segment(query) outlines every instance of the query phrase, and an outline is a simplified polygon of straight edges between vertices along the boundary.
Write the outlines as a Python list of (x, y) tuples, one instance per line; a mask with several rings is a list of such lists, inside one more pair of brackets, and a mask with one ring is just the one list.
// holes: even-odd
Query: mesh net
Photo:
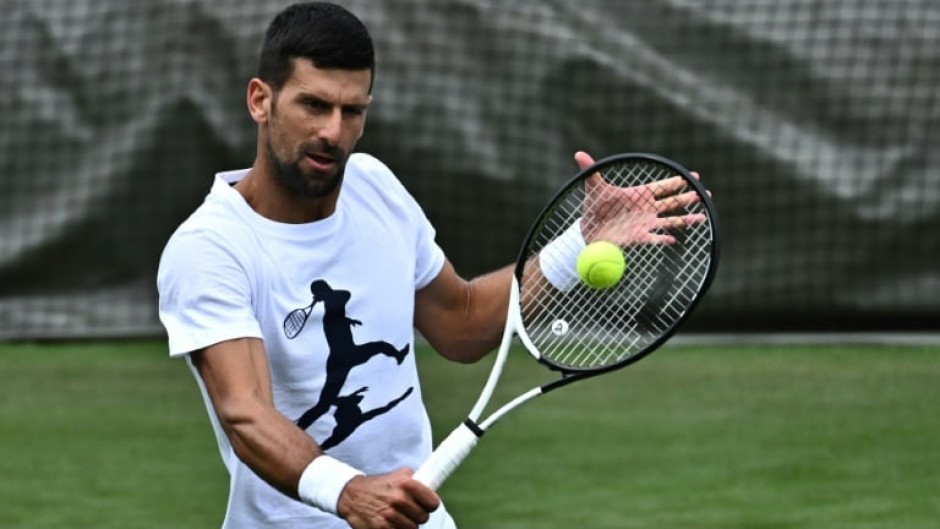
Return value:
[[(508, 2), (494, 0), (369, 2), (341, 1), (364, 19), (376, 42), (378, 64), (374, 103), (360, 148), (383, 159), (418, 198), (437, 227), (439, 241), (462, 274), (470, 277), (511, 261), (530, 223), (550, 194), (577, 171), (571, 153), (582, 148), (599, 157), (626, 151), (659, 153), (702, 173), (721, 214), (725, 244), (721, 271), (689, 330), (933, 329), (940, 314), (940, 236), (940, 148), (940, 4), (935, 0), (744, 0), (629, 2), (615, 0)], [(227, 0), (11, 0), (0, 20), (0, 235), (0, 337), (160, 335), (154, 281), (160, 251), (172, 231), (204, 198), (214, 172), (251, 165), (256, 132), (244, 106), (246, 82), (253, 74), (265, 24), (287, 2)]]

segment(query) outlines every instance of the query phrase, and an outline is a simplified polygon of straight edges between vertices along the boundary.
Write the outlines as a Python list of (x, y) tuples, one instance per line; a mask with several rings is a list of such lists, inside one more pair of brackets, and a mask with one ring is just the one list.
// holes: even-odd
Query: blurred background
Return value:
[[(707, 335), (885, 333), (906, 337), (930, 335), (940, 320), (940, 45), (940, 3), (936, 0), (637, 1), (349, 0), (341, 2), (362, 17), (374, 36), (378, 61), (374, 103), (360, 148), (384, 160), (419, 200), (438, 229), (439, 241), (463, 275), (471, 276), (512, 261), (531, 221), (558, 186), (577, 172), (571, 155), (581, 148), (599, 157), (630, 150), (662, 154), (702, 173), (715, 198), (723, 226), (723, 260), (711, 292), (683, 330)], [(156, 313), (155, 273), (161, 249), (172, 231), (205, 197), (215, 172), (251, 165), (256, 131), (244, 105), (247, 81), (253, 76), (265, 24), (288, 2), (229, 0), (6, 0), (0, 22), (0, 339), (163, 337)]]
[[(719, 210), (724, 245), (718, 275), (704, 301), (663, 352), (618, 374), (575, 386), (519, 411), (490, 435), (441, 491), (462, 527), (653, 529), (671, 528), (936, 529), (940, 510), (940, 234), (940, 0), (339, 0), (365, 20), (375, 40), (378, 64), (373, 103), (360, 149), (384, 160), (425, 208), (448, 255), (463, 275), (473, 276), (514, 260), (529, 224), (556, 190), (578, 171), (572, 155), (582, 148), (598, 158), (628, 151), (663, 154), (702, 174)], [(254, 158), (256, 129), (245, 108), (246, 83), (253, 76), (265, 25), (289, 0), (3, 0), (0, 4), (0, 513), (2, 528), (191, 529), (220, 526), (229, 485), (198, 390), (183, 363), (168, 361), (164, 331), (157, 318), (156, 268), (163, 247), (173, 230), (203, 201), (216, 172), (249, 166)], [(423, 391), (437, 440), (460, 423), (483, 383), (491, 362), (459, 367), (418, 346)], [(548, 377), (521, 353), (512, 357), (494, 402), (502, 402)]]

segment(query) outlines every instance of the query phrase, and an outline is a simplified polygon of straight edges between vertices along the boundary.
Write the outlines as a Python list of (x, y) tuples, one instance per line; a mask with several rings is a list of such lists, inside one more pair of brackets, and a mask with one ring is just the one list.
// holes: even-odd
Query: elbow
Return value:
[(224, 399), (215, 403), (215, 412), (221, 426), (229, 439), (233, 449), (241, 457), (241, 449), (245, 444), (241, 441), (247, 437), (247, 432), (260, 421), (260, 417), (263, 412), (259, 404), (249, 399)]
[(446, 326), (447, 332), (438, 332), (434, 337), (426, 336), (429, 342), (436, 351), (443, 357), (454, 362), (464, 364), (473, 364), (486, 356), (498, 346), (502, 335), (498, 332), (499, 328), (494, 325), (487, 325), (474, 322), (471, 318), (464, 316), (451, 325)]
[(445, 358), (451, 361), (462, 364), (472, 364), (477, 362), (485, 355), (479, 354), (474, 354), (471, 352), (458, 349), (451, 349), (449, 350), (441, 351), (440, 354)]
[(484, 357), (494, 348), (495, 344), (487, 340), (482, 340), (477, 336), (454, 337), (444, 342), (435, 343), (431, 342), (432, 347), (444, 358), (451, 361), (462, 364), (471, 364), (475, 363)]
[(505, 319), (499, 319), (498, 314), (505, 315), (505, 306), (494, 306), (480, 297), (477, 285), (473, 282), (461, 282), (448, 291), (460, 293), (441, 297), (445, 299), (428, 298), (432, 294), (425, 294), (425, 310), (419, 312), (417, 319), (417, 328), (431, 346), (444, 358), (462, 364), (471, 364), (480, 360), (499, 344), (502, 328), (505, 324)]

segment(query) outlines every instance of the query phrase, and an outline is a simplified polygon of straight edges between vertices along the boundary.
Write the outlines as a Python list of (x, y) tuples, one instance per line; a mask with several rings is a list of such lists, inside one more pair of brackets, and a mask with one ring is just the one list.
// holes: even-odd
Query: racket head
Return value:
[[(520, 293), (516, 331), (526, 348), (542, 363), (565, 374), (595, 374), (623, 367), (643, 358), (671, 337), (700, 301), (714, 279), (719, 257), (719, 229), (717, 212), (706, 188), (681, 165), (664, 157), (645, 153), (625, 153), (601, 159), (575, 176), (558, 191), (533, 224), (522, 247), (515, 270)], [(626, 263), (624, 275), (613, 287), (596, 289), (576, 280), (560, 289), (545, 281), (540, 269), (540, 252), (559, 237), (575, 222), (579, 222), (585, 243), (606, 239), (622, 248)]]
[(287, 316), (283, 322), (283, 326), (285, 334), (289, 339), (294, 339), (301, 331), (305, 325), (310, 313), (310, 307), (305, 308), (300, 308), (292, 310)]

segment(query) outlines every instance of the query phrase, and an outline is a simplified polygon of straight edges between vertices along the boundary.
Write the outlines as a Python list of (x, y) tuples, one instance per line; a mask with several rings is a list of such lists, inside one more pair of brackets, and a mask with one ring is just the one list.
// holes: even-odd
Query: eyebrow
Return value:
[[(312, 101), (314, 102), (332, 106), (336, 105), (336, 103), (310, 92), (299, 92), (295, 98), (299, 101)], [(370, 106), (370, 101), (366, 101), (361, 103), (347, 103), (339, 105), (342, 108), (360, 110), (365, 110)]]

